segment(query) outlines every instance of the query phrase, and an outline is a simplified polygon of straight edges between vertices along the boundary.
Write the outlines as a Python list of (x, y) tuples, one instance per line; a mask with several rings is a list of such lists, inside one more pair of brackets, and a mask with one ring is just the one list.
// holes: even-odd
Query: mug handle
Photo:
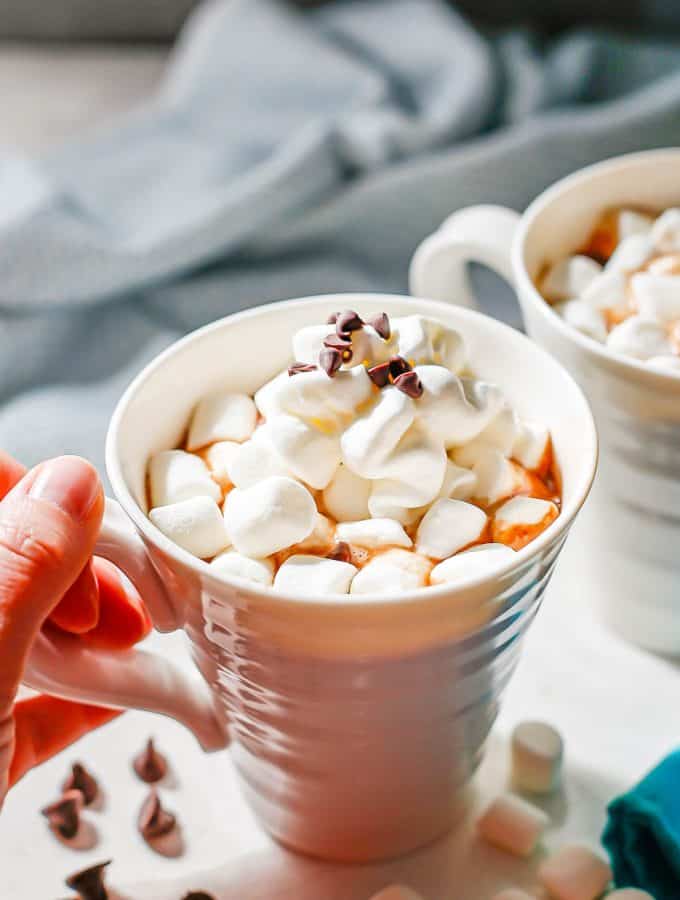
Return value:
[(465, 307), (475, 308), (477, 304), (469, 279), (467, 268), (468, 262), (478, 262), (487, 266), (513, 285), (511, 253), (515, 235), (521, 216), (509, 208), (492, 205), (478, 205), (462, 209), (449, 216), (436, 231), (423, 240), (414, 253), (409, 268), (409, 292), (414, 296), (446, 301)]
[[(158, 653), (134, 648), (127, 651), (111, 651), (89, 648), (76, 637), (53, 630), (48, 634), (41, 631), (29, 656), (23, 679), (28, 687), (51, 695), (110, 708), (133, 708), (161, 713), (176, 719), (192, 731), (205, 751), (220, 750), (228, 745), (227, 730), (218, 716), (210, 688), (197, 671), (189, 673)], [(155, 628), (160, 631), (176, 630), (179, 626), (170, 597), (150, 559), (143, 543), (117, 502), (106, 497), (105, 513), (95, 553), (116, 565), (136, 587), (148, 610)]]

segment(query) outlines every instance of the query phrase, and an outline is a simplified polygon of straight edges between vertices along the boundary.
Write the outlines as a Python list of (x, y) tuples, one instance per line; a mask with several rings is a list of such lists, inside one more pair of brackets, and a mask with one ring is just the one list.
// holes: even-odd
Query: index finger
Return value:
[(27, 470), (22, 464), (15, 460), (6, 452), (0, 449), (0, 500), (19, 482)]

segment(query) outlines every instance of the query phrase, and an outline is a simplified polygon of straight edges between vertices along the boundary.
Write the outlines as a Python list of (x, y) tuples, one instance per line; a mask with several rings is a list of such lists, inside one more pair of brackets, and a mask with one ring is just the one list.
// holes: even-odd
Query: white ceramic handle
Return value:
[(513, 284), (511, 252), (515, 234), (520, 217), (515, 211), (504, 207), (489, 205), (479, 205), (463, 209), (450, 216), (440, 227), (419, 245), (411, 261), (409, 273), (410, 292), (413, 296), (447, 301), (462, 306), (475, 308), (477, 303), (469, 281), (467, 266), (468, 262), (477, 262), (485, 265)]
[[(24, 675), (24, 682), (30, 687), (51, 695), (112, 708), (133, 708), (162, 713), (178, 720), (192, 731), (205, 750), (223, 749), (228, 743), (226, 732), (217, 714), (210, 689), (197, 671), (188, 673), (158, 653), (137, 649), (126, 651), (107, 651), (88, 648), (79, 638), (54, 630), (41, 632), (32, 649)], [(95, 552), (118, 566), (132, 581), (143, 599), (158, 630), (168, 631), (177, 626), (171, 602), (141, 540), (116, 502), (107, 498), (104, 519)]]

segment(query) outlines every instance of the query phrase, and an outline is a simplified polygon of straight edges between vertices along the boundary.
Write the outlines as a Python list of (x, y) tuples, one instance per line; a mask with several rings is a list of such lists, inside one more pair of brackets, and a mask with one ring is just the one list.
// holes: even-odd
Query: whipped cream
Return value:
[(680, 370), (680, 290), (680, 209), (672, 208), (655, 217), (635, 210), (624, 209), (605, 212), (582, 252), (565, 258), (548, 268), (538, 283), (543, 295), (561, 317), (572, 327), (618, 354), (641, 361), (660, 371), (677, 374)]
[[(220, 390), (200, 400), (189, 423), (185, 447), (159, 452), (148, 461), (150, 517), (157, 527), (187, 551), (210, 562), (212, 572), (301, 596), (380, 593), (391, 594), (455, 580), (495, 569), (551, 523), (560, 510), (549, 432), (542, 423), (522, 420), (498, 386), (473, 376), (462, 335), (440, 322), (417, 314), (391, 319), (381, 312), (365, 322), (352, 309), (332, 315), (326, 325), (310, 324), (292, 336), (292, 364), (256, 391), (254, 397)], [(564, 267), (552, 278), (561, 297), (570, 283), (581, 285), (598, 274), (584, 263), (575, 273)]]

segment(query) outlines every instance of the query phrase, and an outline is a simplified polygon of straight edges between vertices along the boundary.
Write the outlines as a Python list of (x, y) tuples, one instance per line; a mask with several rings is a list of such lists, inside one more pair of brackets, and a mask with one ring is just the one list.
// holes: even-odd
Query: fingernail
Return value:
[(77, 457), (67, 456), (50, 460), (42, 465), (29, 491), (30, 496), (53, 504), (75, 519), (84, 520), (90, 511), (99, 493), (100, 488), (98, 476), (93, 468)]

